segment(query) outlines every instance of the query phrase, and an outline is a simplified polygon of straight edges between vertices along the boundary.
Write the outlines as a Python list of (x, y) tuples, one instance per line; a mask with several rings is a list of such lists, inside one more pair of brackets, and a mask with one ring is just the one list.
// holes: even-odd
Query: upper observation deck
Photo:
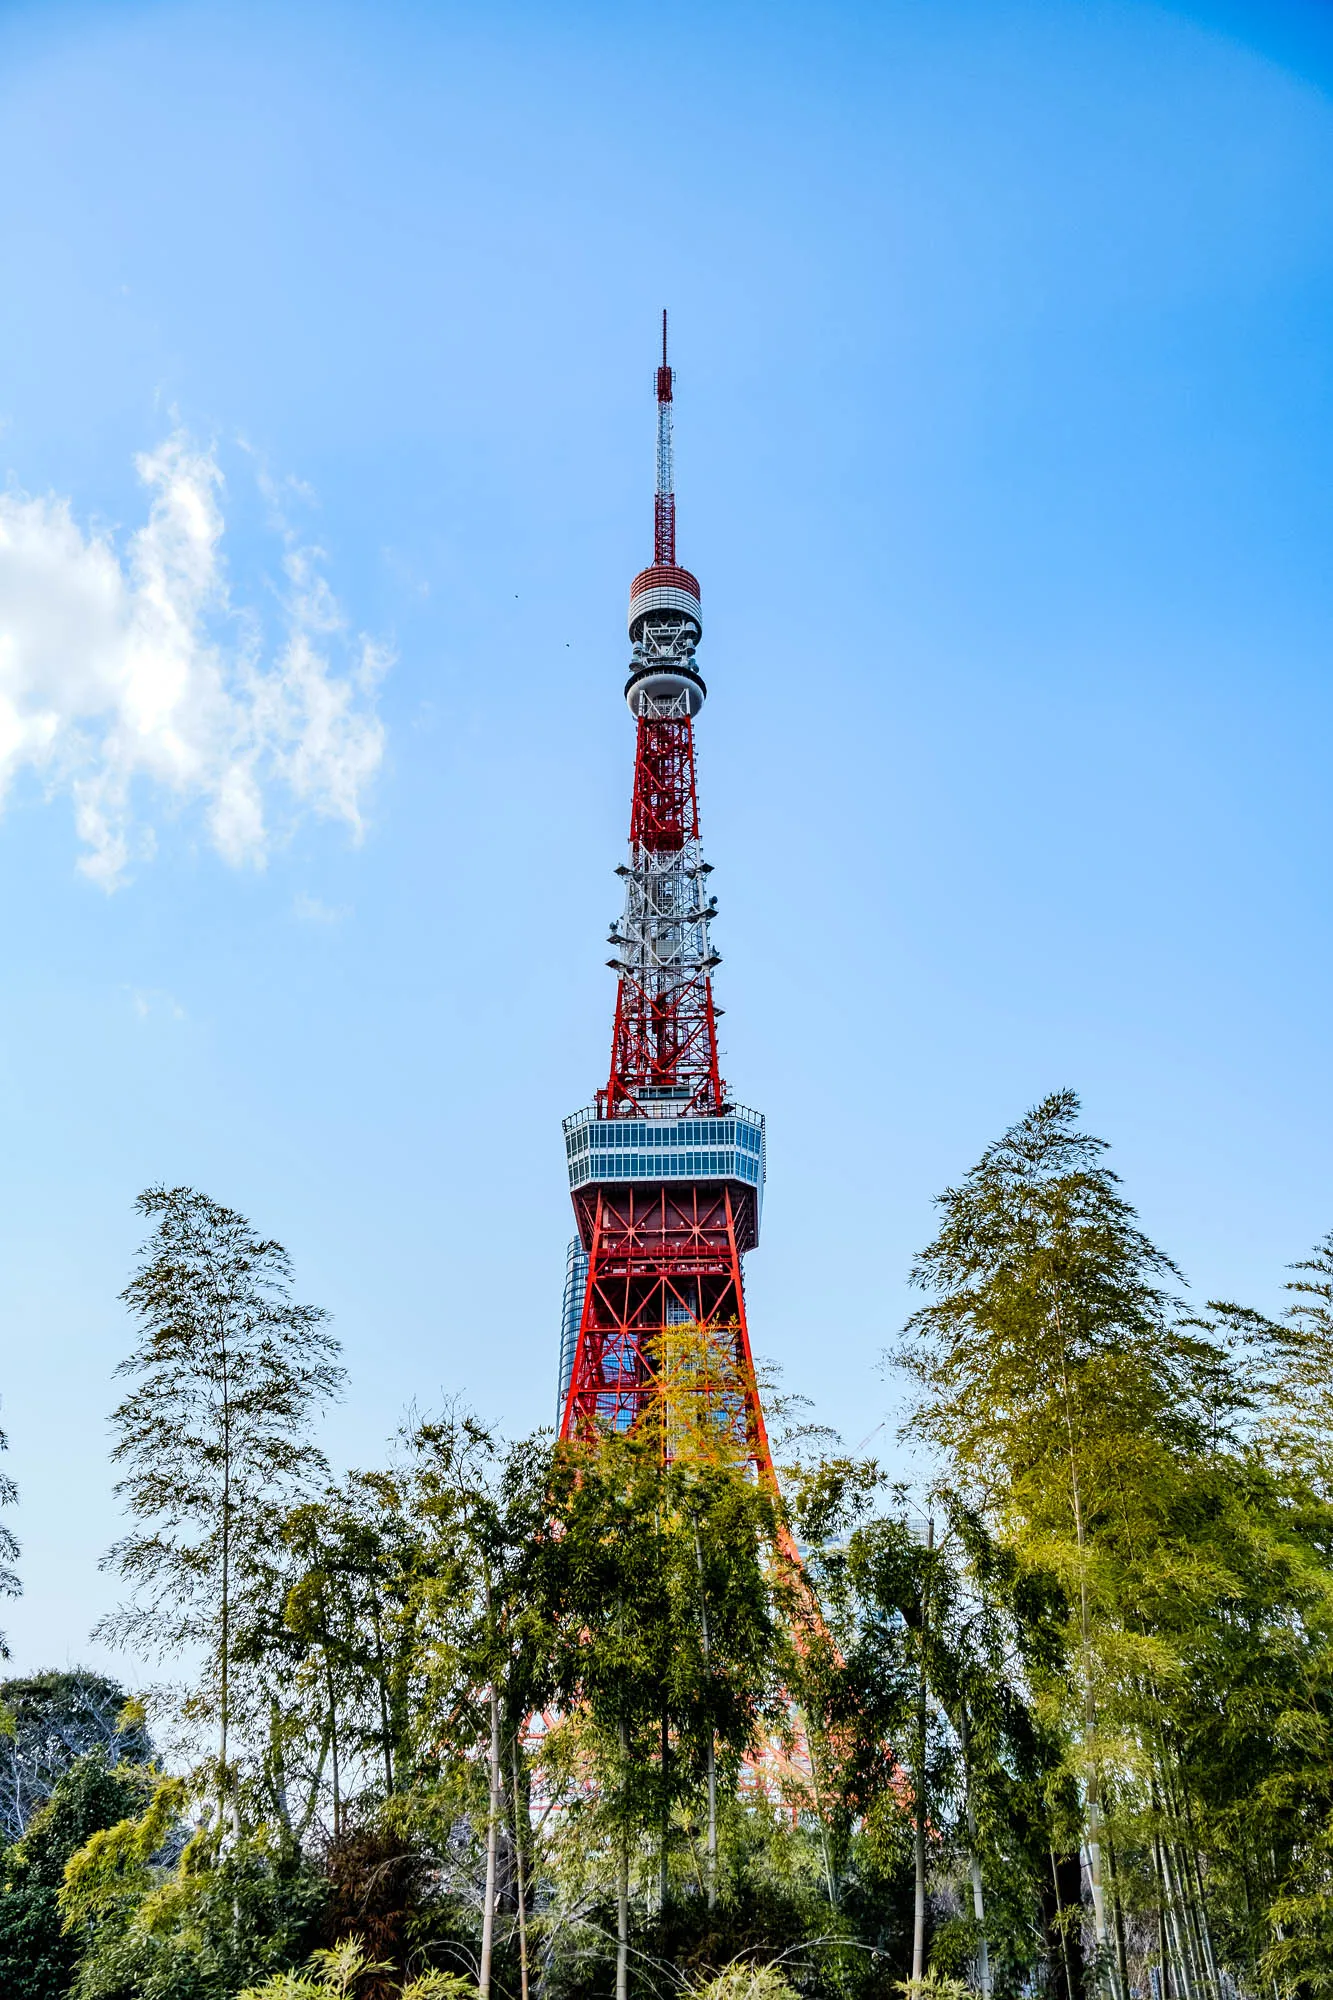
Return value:
[(719, 1115), (673, 1116), (669, 1100), (660, 1116), (599, 1118), (593, 1106), (581, 1110), (563, 1120), (571, 1193), (590, 1184), (736, 1181), (754, 1190), (757, 1221), (765, 1175), (765, 1121), (761, 1114), (738, 1105)]

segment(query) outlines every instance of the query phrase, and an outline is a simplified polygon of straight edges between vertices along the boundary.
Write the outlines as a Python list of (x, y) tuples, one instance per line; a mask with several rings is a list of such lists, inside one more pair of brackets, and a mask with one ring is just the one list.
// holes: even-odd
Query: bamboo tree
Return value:
[[(618, 1978), (627, 1981), (631, 1922), (632, 1852), (641, 1835), (661, 1842), (664, 1816), (675, 1806), (713, 1799), (702, 1898), (710, 1910), (721, 1902), (720, 1805), (746, 1751), (755, 1741), (774, 1665), (774, 1629), (763, 1562), (772, 1538), (772, 1506), (736, 1466), (690, 1457), (664, 1467), (655, 1434), (604, 1438), (591, 1447), (562, 1447), (557, 1456), (551, 1503), (553, 1531), (542, 1547), (536, 1595), (555, 1635), (556, 1705), (580, 1734), (598, 1780), (602, 1819), (613, 1852)], [(662, 1756), (664, 1713), (670, 1754)]]
[(1103, 1160), (1104, 1143), (1076, 1129), (1077, 1099), (1067, 1091), (1048, 1098), (987, 1151), (962, 1184), (941, 1197), (942, 1226), (918, 1261), (913, 1278), (933, 1296), (911, 1319), (898, 1357), (921, 1386), (911, 1428), (947, 1456), (952, 1476), (979, 1497), (1001, 1531), (1051, 1551), (1067, 1541), (1064, 1574), (1072, 1606), (1078, 1681), (1075, 1727), (1085, 1804), (1084, 1825), (1100, 1972), (1115, 1987), (1103, 1875), (1104, 1816), (1098, 1691), (1105, 1676), (1102, 1633), (1123, 1622), (1105, 1596), (1112, 1579), (1089, 1519), (1101, 1521), (1129, 1457), (1140, 1471), (1200, 1448), (1202, 1430), (1189, 1370), (1198, 1344), (1178, 1332), (1174, 1302), (1161, 1282), (1179, 1276), (1168, 1258), (1146, 1238)]
[(520, 1766), (519, 1733), (515, 1731), (512, 1741), (511, 1769), (513, 1797), (515, 1857), (517, 1881), (517, 1913), (520, 1955), (521, 2000), (529, 2000), (529, 1981), (527, 1930), (527, 1885), (525, 1877), (525, 1842), (523, 1831), (527, 1816), (522, 1800), (520, 1785)]
[(479, 1988), (485, 1995), (492, 1985), (498, 1897), (499, 1841), (504, 1812), (503, 1743), (511, 1743), (511, 1761), (518, 1761), (518, 1733), (529, 1712), (544, 1705), (554, 1684), (550, 1634), (533, 1580), (534, 1566), (541, 1555), (548, 1517), (549, 1453), (539, 1438), (503, 1450), (489, 1429), (456, 1410), (410, 1431), (406, 1504), (423, 1532), (410, 1610), (425, 1688), (425, 1725), (441, 1714), (469, 1715), (484, 1750), (486, 1803)]
[(308, 1434), (315, 1411), (339, 1391), (342, 1375), (323, 1311), (291, 1300), (289, 1259), (279, 1243), (260, 1238), (244, 1217), (192, 1189), (155, 1187), (141, 1195), (136, 1207), (155, 1227), (123, 1297), (137, 1325), (139, 1341), (117, 1370), (135, 1384), (113, 1414), (113, 1461), (125, 1470), (116, 1490), (140, 1525), (114, 1545), (103, 1561), (130, 1582), (132, 1597), (97, 1626), (98, 1637), (166, 1655), (186, 1645), (203, 1647), (208, 1679), (195, 1698), (195, 1710), (216, 1720), (218, 1794), (228, 1797), (237, 1702), (233, 1653), (235, 1628), (271, 1528), (273, 1508), (324, 1472), (324, 1460)]
[(878, 1787), (892, 1796), (898, 1774), (883, 1745), (911, 1743), (911, 1825), (914, 1887), (913, 1978), (926, 1977), (929, 1829), (944, 1851), (955, 1844), (965, 1852), (974, 1918), (975, 1958), (983, 1991), (991, 1985), (979, 1809), (986, 1817), (988, 1855), (1035, 1896), (1024, 1840), (1044, 1844), (1045, 1822), (1032, 1825), (1031, 1793), (1055, 1762), (1057, 1753), (1032, 1716), (1028, 1692), (1031, 1662), (1058, 1654), (1049, 1603), (953, 1494), (941, 1493), (942, 1522), (932, 1514), (919, 1535), (906, 1518), (905, 1493), (898, 1488), (895, 1512), (859, 1521), (847, 1541), (846, 1565), (855, 1617), (843, 1626), (848, 1687), (845, 1727), (862, 1740), (845, 1782), (860, 1801)]

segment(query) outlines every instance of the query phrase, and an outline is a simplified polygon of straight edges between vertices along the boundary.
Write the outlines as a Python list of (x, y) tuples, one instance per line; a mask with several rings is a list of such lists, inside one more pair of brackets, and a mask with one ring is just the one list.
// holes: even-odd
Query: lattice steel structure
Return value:
[[(676, 559), (672, 436), (673, 372), (668, 364), (664, 313), (662, 359), (656, 378), (658, 427), (653, 564), (632, 581), (628, 621), (632, 655), (624, 694), (638, 730), (628, 857), (617, 871), (624, 883), (624, 911), (610, 933), (617, 987), (609, 1078), (588, 1108), (565, 1120), (566, 1157), (579, 1236), (570, 1248), (562, 1343), (560, 1427), (564, 1438), (655, 1423), (669, 1453), (673, 1424), (662, 1421), (667, 1373), (676, 1404), (684, 1381), (695, 1382), (712, 1422), (725, 1422), (741, 1439), (758, 1476), (772, 1484), (773, 1472), (747, 1330), (741, 1258), (758, 1240), (765, 1164), (763, 1118), (728, 1100), (719, 1065), (710, 922), (717, 911), (700, 837), (693, 726), (708, 692), (695, 659), (703, 628), (699, 583)], [(729, 1392), (719, 1397), (717, 1366), (682, 1374), (667, 1363), (683, 1328), (695, 1328), (709, 1354), (725, 1358)]]

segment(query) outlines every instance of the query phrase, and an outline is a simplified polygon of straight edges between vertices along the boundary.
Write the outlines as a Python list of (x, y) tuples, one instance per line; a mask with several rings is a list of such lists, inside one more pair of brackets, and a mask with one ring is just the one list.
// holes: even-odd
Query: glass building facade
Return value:
[(557, 1431), (560, 1426), (572, 1376), (590, 1258), (577, 1237), (568, 1244), (562, 1308), (562, 1322), (559, 1369), (559, 1387), (556, 1420)]

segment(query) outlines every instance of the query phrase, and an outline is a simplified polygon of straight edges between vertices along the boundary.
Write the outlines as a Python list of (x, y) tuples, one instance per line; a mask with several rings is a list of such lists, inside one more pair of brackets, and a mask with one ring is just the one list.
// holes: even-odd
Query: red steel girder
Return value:
[(562, 1416), (561, 1437), (593, 1437), (606, 1429), (629, 1431), (651, 1412), (658, 1394), (656, 1359), (670, 1331), (688, 1325), (704, 1329), (726, 1353), (745, 1405), (744, 1422), (747, 1453), (760, 1479), (776, 1492), (776, 1479), (756, 1382), (745, 1308), (740, 1255), (755, 1234), (752, 1191), (724, 1183), (672, 1183), (652, 1185), (608, 1185), (579, 1191), (577, 1209), (590, 1263), (570, 1387)]

